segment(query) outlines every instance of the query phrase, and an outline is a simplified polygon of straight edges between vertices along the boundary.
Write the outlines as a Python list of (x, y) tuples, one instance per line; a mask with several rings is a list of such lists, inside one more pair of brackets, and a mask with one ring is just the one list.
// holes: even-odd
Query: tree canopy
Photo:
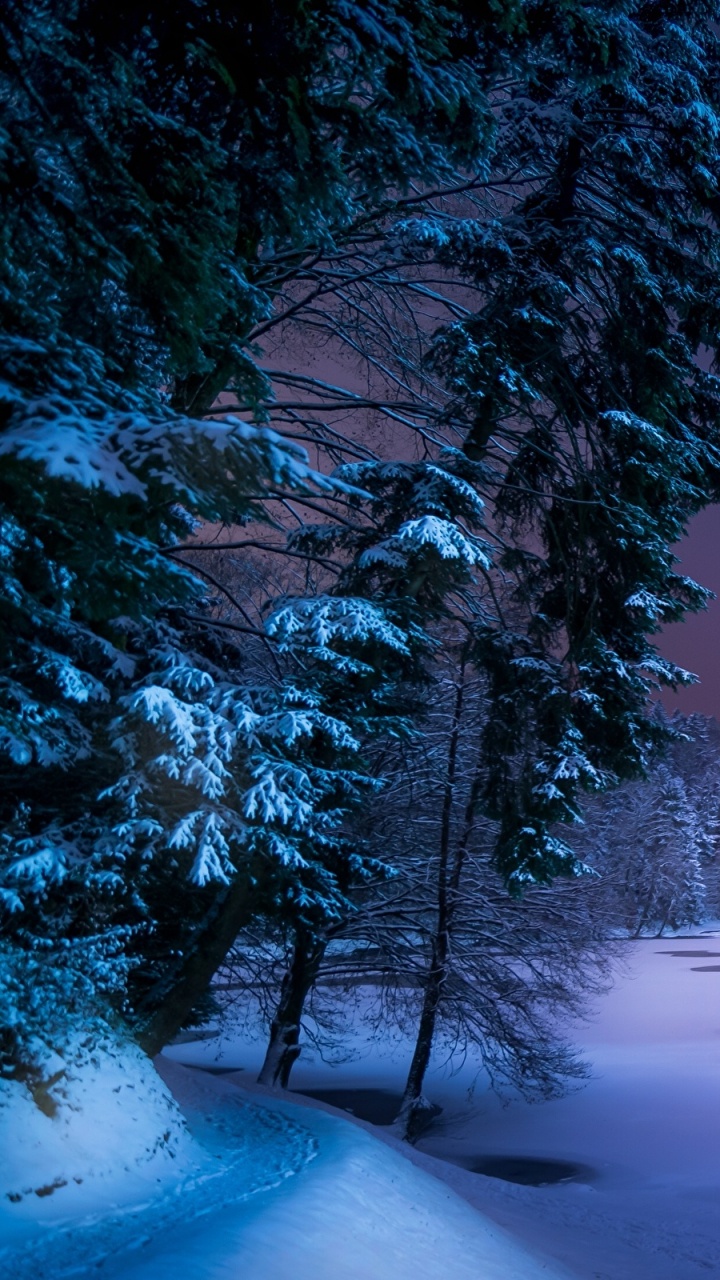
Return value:
[[(403, 0), (275, 0), (251, 16), (234, 3), (131, 3), (110, 14), (97, 0), (8, 0), (0, 17), (0, 200), (3, 252), (0, 267), (0, 562), (2, 569), (0, 740), (6, 771), (0, 875), (7, 980), (1, 1045), (10, 1071), (30, 1069), (50, 999), (83, 1017), (92, 1004), (167, 1036), (190, 1010), (244, 922), (262, 912), (315, 933), (352, 906), (356, 889), (395, 870), (351, 818), (384, 783), (375, 745), (421, 734), (440, 654), (472, 668), (483, 688), (475, 804), (496, 833), (494, 860), (513, 893), (583, 869), (560, 827), (578, 820), (581, 795), (642, 774), (664, 730), (647, 712), (652, 688), (691, 678), (656, 654), (652, 635), (705, 602), (704, 589), (676, 572), (671, 546), (718, 489), (718, 51), (714, 3)], [(226, 551), (217, 574), (206, 556), (217, 529), (233, 530), (222, 545), (255, 547), (256, 585), (238, 591)], [(325, 343), (338, 380), (272, 363), (272, 345)], [(42, 970), (45, 997), (27, 995)]]

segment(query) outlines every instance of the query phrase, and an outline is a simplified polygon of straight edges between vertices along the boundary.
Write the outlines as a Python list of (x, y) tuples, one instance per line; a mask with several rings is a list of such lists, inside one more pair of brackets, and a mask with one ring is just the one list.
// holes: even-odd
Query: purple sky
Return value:
[[(671, 690), (662, 698), (670, 711), (677, 706), (685, 713), (698, 712), (720, 718), (720, 599), (711, 601), (705, 613), (690, 616), (686, 622), (667, 627), (657, 640), (662, 654), (700, 676), (700, 684), (674, 694)], [(720, 596), (720, 506), (707, 508), (691, 522), (688, 536), (675, 548), (680, 559), (678, 570), (713, 590)]]

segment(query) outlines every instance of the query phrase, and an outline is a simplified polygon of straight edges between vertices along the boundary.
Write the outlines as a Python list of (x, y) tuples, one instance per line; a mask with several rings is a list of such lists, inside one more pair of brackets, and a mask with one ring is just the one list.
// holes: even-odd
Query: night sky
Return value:
[[(711, 601), (705, 613), (689, 616), (686, 622), (667, 627), (659, 638), (659, 647), (662, 653), (700, 677), (700, 684), (676, 693), (670, 691), (662, 698), (669, 710), (679, 707), (684, 713), (699, 712), (720, 718), (720, 599)], [(714, 506), (704, 511), (691, 522), (688, 535), (675, 549), (680, 561), (678, 571), (688, 575), (720, 595), (720, 506)]]

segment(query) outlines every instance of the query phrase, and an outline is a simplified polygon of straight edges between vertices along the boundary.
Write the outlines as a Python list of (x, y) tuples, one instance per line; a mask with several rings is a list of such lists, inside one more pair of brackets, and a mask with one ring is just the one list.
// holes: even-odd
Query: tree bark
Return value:
[(227, 357), (220, 357), (212, 369), (200, 375), (194, 374), (176, 381), (171, 398), (172, 408), (179, 413), (184, 413), (200, 419), (211, 412), (219, 397), (227, 387), (232, 372), (233, 362)]
[(448, 762), (444, 788), (437, 881), (437, 921), (432, 943), (431, 963), (426, 978), (423, 1004), (414, 1051), (400, 1109), (396, 1121), (405, 1140), (414, 1143), (422, 1130), (438, 1111), (423, 1095), (423, 1085), (432, 1049), (438, 1010), (447, 972), (450, 944), (450, 899), (448, 895), (448, 866), (450, 850), (452, 813), (457, 767), (457, 757), (465, 690), (465, 659), (461, 664), (460, 682), (457, 687), (448, 751)]
[(314, 983), (326, 948), (326, 942), (297, 931), (290, 965), (283, 979), (278, 1006), (271, 1025), (270, 1038), (263, 1065), (258, 1077), (258, 1083), (274, 1088), (287, 1089), (292, 1068), (301, 1052), (300, 1039), (301, 1023), (306, 997)]
[[(478, 763), (466, 803), (460, 835), (451, 860), (450, 855), (451, 813), (457, 766), (457, 754), (463, 705), (463, 686), (461, 682), (457, 694), (448, 760), (448, 769), (441, 825), (441, 844), (438, 875), (438, 915), (417, 1038), (400, 1110), (396, 1122), (400, 1126), (402, 1137), (413, 1144), (440, 1109), (423, 1095), (424, 1078), (430, 1061), (439, 1007), (450, 970), (453, 921), (465, 859), (474, 828), (482, 785), (482, 766)], [(464, 681), (464, 663), (461, 676)]]
[(449, 952), (449, 934), (445, 929), (437, 934), (433, 941), (432, 963), (426, 980), (425, 992), (414, 1052), (409, 1071), (400, 1110), (395, 1123), (399, 1126), (404, 1140), (414, 1143), (433, 1118), (440, 1112), (440, 1108), (428, 1100), (423, 1093), (424, 1080), (431, 1056), (438, 1010), (443, 986), (447, 976), (447, 963)]
[(241, 930), (251, 920), (253, 897), (244, 878), (236, 880), (208, 914), (201, 932), (173, 971), (147, 995), (136, 1012), (135, 1035), (140, 1046), (152, 1057), (159, 1052), (182, 1027), (194, 1007), (208, 991), (213, 976), (224, 960)]

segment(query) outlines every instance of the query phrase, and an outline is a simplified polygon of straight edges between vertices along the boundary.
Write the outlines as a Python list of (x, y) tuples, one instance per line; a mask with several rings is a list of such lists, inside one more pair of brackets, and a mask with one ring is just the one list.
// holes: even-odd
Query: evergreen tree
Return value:
[[(665, 729), (648, 714), (648, 696), (658, 684), (680, 685), (692, 677), (661, 658), (651, 640), (658, 628), (705, 604), (704, 590), (675, 571), (671, 549), (690, 517), (717, 493), (718, 381), (714, 365), (718, 260), (715, 218), (718, 48), (708, 3), (662, 8), (631, 2), (608, 6), (524, 4), (521, 21), (498, 54), (503, 76), (491, 101), (495, 135), (483, 168), (452, 188), (386, 207), (387, 222), (365, 223), (366, 238), (349, 236), (347, 261), (329, 254), (312, 260), (306, 295), (290, 297), (277, 322), (286, 337), (289, 320), (362, 359), (371, 393), (358, 395), (346, 383), (270, 368), (278, 392), (277, 419), (320, 440), (327, 415), (364, 411), (392, 424), (409, 455), (438, 459), (444, 445), (464, 451), (477, 500), (485, 502), (486, 571), (480, 588), (464, 594), (461, 611), (473, 618), (474, 660), (490, 680), (489, 718), (481, 746), (488, 766), (483, 808), (499, 825), (498, 859), (515, 888), (578, 869), (557, 824), (575, 821), (582, 794), (643, 773)], [(365, 448), (356, 433), (327, 428), (328, 448)], [(373, 288), (364, 283), (371, 263)]]
[[(10, 999), (4, 1016), (3, 1051), (9, 1070), (27, 1069), (47, 1004), (78, 1011), (93, 991), (120, 1001), (129, 954), (142, 956), (169, 879), (198, 886), (238, 881), (238, 832), (247, 823), (241, 864), (251, 864), (253, 839), (274, 866), (304, 866), (309, 847), (327, 849), (327, 863), (309, 857), (331, 900), (337, 883), (332, 814), (359, 783), (347, 758), (357, 750), (350, 728), (330, 713), (322, 689), (241, 690), (215, 644), (199, 644), (193, 630), (209, 619), (198, 577), (167, 554), (198, 520), (229, 523), (264, 516), (263, 498), (272, 492), (338, 489), (310, 470), (303, 452), (263, 426), (266, 382), (246, 348), (254, 326), (272, 310), (279, 257), (307, 254), (410, 179), (429, 182), (484, 153), (491, 128), (485, 91), (494, 58), (482, 43), (485, 17), (461, 31), (458, 10), (431, 6), (275, 5), (251, 19), (232, 6), (134, 4), (111, 16), (94, 0), (9, 2), (0, 16), (0, 81), (4, 105), (0, 181), (3, 245), (0, 291), (3, 616), (0, 744), (8, 761), (2, 872)], [(406, 651), (398, 627), (361, 601), (347, 627), (362, 623), (377, 645)], [(258, 423), (198, 418), (228, 386), (240, 393)], [(23, 1024), (16, 986), (42, 953), (48, 979)], [(181, 895), (196, 949), (223, 905)], [(219, 932), (229, 941), (241, 915), (235, 902)], [(342, 637), (342, 606), (334, 605), (334, 629)], [(79, 999), (56, 1000), (55, 982)], [(289, 842), (277, 829), (295, 823)]]
[[(44, 950), (75, 984), (121, 1002), (128, 962), (142, 1017), (187, 1012), (247, 912), (286, 908), (313, 948), (351, 883), (373, 864), (346, 845), (345, 816), (367, 785), (361, 746), (378, 731), (396, 732), (420, 685), (428, 644), (460, 629), (487, 688), (488, 715), (479, 735), (478, 809), (497, 826), (496, 861), (515, 891), (579, 868), (557, 825), (577, 818), (580, 793), (641, 773), (662, 730), (646, 713), (650, 687), (688, 678), (654, 652), (652, 632), (703, 604), (703, 590), (675, 572), (669, 547), (717, 489), (718, 380), (697, 358), (718, 332), (717, 165), (718, 50), (711, 3), (567, 3), (272, 3), (250, 20), (234, 5), (134, 3), (111, 16), (93, 0), (9, 0), (0, 16), (3, 254), (0, 278), (3, 633), (0, 740), (9, 764), (2, 883), (10, 973)], [(411, 430), (412, 449), (343, 466), (331, 481), (312, 470), (300, 448), (265, 425), (297, 411), (279, 407), (259, 343), (275, 324), (318, 323), (313, 307), (334, 277), (320, 331), (345, 307), (343, 340), (394, 386), (381, 411)], [(291, 489), (321, 518), (291, 533), (284, 550), (315, 569), (316, 588), (271, 605), (267, 630), (218, 614), (206, 571), (177, 557), (195, 520), (230, 526), (269, 519)], [(412, 347), (381, 360), (388, 297), (402, 298), (409, 333), (418, 297), (428, 305)], [(278, 676), (253, 682), (249, 645), (264, 642), (281, 651)], [(12, 1069), (31, 1051), (13, 1001), (3, 1044)], [(338, 450), (329, 423), (307, 429), (323, 463)], [(435, 309), (454, 318), (441, 326), (424, 361)], [(217, 412), (223, 392), (233, 395), (234, 417)], [(320, 417), (336, 391), (323, 385)], [(376, 275), (390, 291), (367, 294)]]
[[(583, 1076), (585, 1068), (561, 1038), (560, 1018), (579, 1013), (588, 994), (605, 988), (613, 955), (604, 920), (594, 909), (600, 883), (596, 878), (527, 892), (520, 901), (509, 896), (492, 864), (493, 828), (478, 812), (475, 740), (483, 715), (482, 681), (467, 669), (458, 688), (451, 653), (445, 652), (444, 674), (433, 686), (432, 709), (424, 716), (422, 736), (379, 749), (378, 767), (392, 781), (351, 820), (356, 834), (383, 852), (397, 872), (385, 881), (377, 877), (354, 891), (349, 907), (319, 933), (298, 932), (285, 940), (274, 926), (262, 933), (257, 922), (241, 934), (220, 977), (219, 987), (232, 983), (232, 1001), (254, 1008), (271, 1031), (261, 1082), (286, 1085), (300, 1046), (301, 1025), (305, 1041), (336, 1052), (348, 1023), (372, 1036), (399, 1030), (414, 1048), (398, 1123), (402, 1135), (413, 1141), (438, 1109), (425, 1097), (424, 1078), (433, 1047), (466, 1056), (484, 1070), (499, 1093), (537, 1099), (557, 1096)], [(292, 1045), (292, 1054), (277, 1053), (283, 1043)]]
[(573, 869), (573, 855), (554, 824), (575, 821), (579, 794), (643, 772), (662, 729), (647, 713), (648, 694), (657, 683), (682, 684), (689, 676), (659, 656), (651, 641), (654, 631), (703, 604), (704, 591), (675, 571), (672, 551), (690, 516), (717, 494), (719, 379), (703, 348), (716, 358), (718, 275), (717, 209), (718, 45), (712, 4), (586, 6), (581, 20), (572, 8), (528, 3), (523, 10), (529, 36), (495, 101), (498, 137), (489, 168), (486, 216), (469, 220), (424, 215), (410, 221), (419, 252), (472, 281), (482, 303), (438, 334), (433, 358), (455, 397), (445, 412), (465, 432), (464, 452), (487, 468), (486, 495), (494, 529), (505, 536), (497, 560), (506, 577), (476, 628), (475, 662), (488, 674), (490, 710), (483, 746), (488, 767), (484, 807), (500, 825), (499, 863), (516, 888)]

